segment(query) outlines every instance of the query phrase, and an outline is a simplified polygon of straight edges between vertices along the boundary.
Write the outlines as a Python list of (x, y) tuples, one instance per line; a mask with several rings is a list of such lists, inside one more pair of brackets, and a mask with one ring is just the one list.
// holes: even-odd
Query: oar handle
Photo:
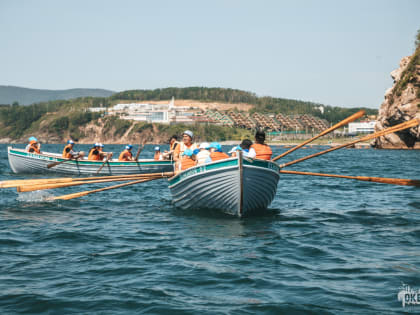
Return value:
[(367, 135), (361, 138), (326, 150), (307, 156), (279, 165), (282, 168), (304, 161), (309, 159), (315, 157), (346, 147), (350, 146), (357, 143), (370, 140), (379, 137), (392, 133), (416, 126), (420, 124), (420, 119), (412, 119), (412, 120), (402, 123), (375, 133)]

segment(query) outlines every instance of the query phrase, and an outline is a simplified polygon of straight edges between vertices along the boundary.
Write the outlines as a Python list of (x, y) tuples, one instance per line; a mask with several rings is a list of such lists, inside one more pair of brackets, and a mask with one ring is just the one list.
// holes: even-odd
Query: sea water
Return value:
[[(398, 295), (404, 285), (416, 291), (420, 286), (420, 188), (327, 178), (282, 174), (275, 199), (265, 214), (241, 219), (225, 215), (216, 211), (182, 210), (173, 207), (166, 180), (160, 180), (92, 194), (82, 198), (65, 201), (44, 202), (45, 197), (99, 188), (111, 184), (100, 184), (21, 194), (12, 189), (0, 189), (0, 314), (232, 314), (366, 314), (420, 312), (420, 305), (399, 302)], [(420, 179), (420, 151), (408, 151), (343, 149), (288, 167), (293, 170), (340, 174)], [(40, 177), (32, 175), (16, 175), (11, 172), (7, 159), (7, 145), (0, 145), (0, 180)], [(280, 161), (285, 162), (321, 150), (315, 147), (296, 151)], [(61, 152), (61, 145), (43, 145), (43, 151)], [(114, 151), (114, 157), (124, 148), (120, 145), (108, 145), (104, 151)], [(147, 146), (140, 156), (153, 157), (153, 146)], [(277, 155), (287, 149), (273, 146), (273, 151)], [(87, 152), (88, 146), (78, 146)]]

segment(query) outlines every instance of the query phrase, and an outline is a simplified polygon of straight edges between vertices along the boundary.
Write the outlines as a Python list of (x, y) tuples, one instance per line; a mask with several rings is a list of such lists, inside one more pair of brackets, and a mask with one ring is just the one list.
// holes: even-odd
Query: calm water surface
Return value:
[[(217, 212), (186, 211), (173, 208), (166, 180), (162, 180), (94, 194), (79, 199), (55, 202), (40, 202), (43, 195), (57, 195), (104, 187), (100, 185), (75, 187), (38, 193), (17, 194), (13, 189), (0, 189), (0, 314), (24, 313), (29, 314), (169, 314), (366, 314), (420, 312), (420, 305), (403, 308), (397, 297), (403, 283), (420, 289), (420, 189), (347, 180), (288, 175), (283, 175), (278, 187), (277, 195), (266, 215), (240, 219), (226, 216)], [(364, 175), (420, 179), (420, 151), (341, 150), (303, 162), (287, 169), (352, 175)], [(0, 180), (33, 177), (12, 174), (8, 164), (6, 145), (0, 145)], [(314, 148), (296, 151), (282, 161), (286, 161), (318, 151)], [(62, 145), (43, 145), (45, 151), (61, 152)], [(118, 152), (122, 146), (108, 146), (107, 150)], [(151, 146), (141, 155), (152, 157)], [(275, 147), (273, 152), (280, 153), (286, 149)]]

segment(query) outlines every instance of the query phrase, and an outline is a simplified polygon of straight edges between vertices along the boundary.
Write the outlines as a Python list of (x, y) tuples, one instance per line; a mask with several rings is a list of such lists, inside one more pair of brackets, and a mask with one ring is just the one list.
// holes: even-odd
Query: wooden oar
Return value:
[(54, 167), (63, 163), (68, 162), (73, 160), (77, 160), (80, 156), (78, 155), (74, 157), (72, 157), (72, 158), (61, 161), (51, 163), (47, 165), (47, 167), (48, 169)]
[(109, 162), (109, 160), (112, 156), (112, 153), (109, 153), (106, 158), (102, 165), (100, 167), (96, 172), (97, 175), (105, 165), (105, 164)]
[(289, 154), (298, 149), (315, 140), (343, 126), (344, 126), (353, 121), (364, 116), (365, 112), (364, 110), (361, 110), (356, 113), (352, 115), (333, 126), (323, 131), (319, 134), (311, 139), (307, 140), (293, 148), (279, 155), (272, 159), (272, 161), (275, 161)]
[(153, 173), (139, 174), (121, 175), (105, 176), (91, 177), (73, 178), (69, 177), (59, 178), (35, 179), (21, 180), (14, 180), (4, 181), (0, 182), (0, 188), (11, 188), (20, 186), (25, 185), (32, 185), (62, 183), (67, 183), (75, 181), (87, 181), (105, 179), (133, 178), (140, 177), (147, 177), (157, 175), (155, 176), (169, 177), (173, 176), (174, 172), (165, 172), (161, 173)]
[(117, 181), (124, 181), (140, 179), (144, 179), (165, 178), (158, 175), (153, 176), (149, 176), (147, 177), (143, 176), (133, 177), (131, 178), (123, 177), (115, 179), (105, 179), (86, 181), (75, 181), (67, 183), (45, 184), (41, 184), (27, 185), (17, 186), (17, 192), (26, 192), (40, 190), (53, 189), (69, 187), (81, 185), (100, 183), (112, 182)]
[(280, 173), (285, 174), (304, 175), (315, 176), (328, 177), (341, 178), (352, 179), (356, 180), (373, 182), (391, 184), (398, 185), (413, 186), (420, 187), (420, 180), (405, 179), (393, 178), (369, 177), (365, 176), (351, 176), (331, 174), (318, 173), (308, 172), (292, 171), (284, 170), (280, 170)]
[(154, 178), (150, 179), (142, 179), (134, 181), (131, 181), (127, 183), (120, 184), (113, 186), (87, 191), (59, 196), (58, 196), (46, 199), (48, 200), (67, 200), (77, 198), (88, 195), (94, 193), (109, 190), (127, 186), (139, 183), (153, 180), (158, 178)]
[(361, 138), (342, 145), (325, 150), (320, 152), (291, 161), (280, 165), (281, 168), (295, 164), (317, 156), (318, 156), (346, 147), (350, 146), (356, 143), (366, 141), (395, 132), (397, 132), (409, 128), (416, 126), (420, 124), (420, 119), (414, 119), (383, 130), (372, 134), (367, 135)]

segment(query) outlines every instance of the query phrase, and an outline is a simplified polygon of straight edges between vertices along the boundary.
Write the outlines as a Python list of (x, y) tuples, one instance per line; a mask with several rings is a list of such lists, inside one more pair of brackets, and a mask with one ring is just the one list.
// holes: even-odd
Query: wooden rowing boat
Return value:
[[(8, 147), (8, 156), (10, 167), (14, 173), (31, 173), (33, 174), (54, 173), (76, 175), (87, 175), (91, 174), (110, 175), (117, 175), (140, 174), (168, 172), (173, 171), (173, 161), (156, 161), (152, 159), (142, 159), (135, 162), (123, 162), (116, 160), (110, 160), (101, 168), (103, 161), (90, 161), (86, 159), (73, 160), (65, 159), (59, 154), (43, 152), (40, 154), (26, 152), (25, 150)], [(49, 163), (65, 161), (64, 163), (50, 168), (46, 168)]]
[(218, 209), (228, 214), (241, 217), (251, 212), (261, 210), (265, 210), (271, 203), (275, 196), (279, 179), (279, 166), (274, 162), (262, 160), (255, 160), (247, 158), (243, 158), (241, 153), (236, 157), (218, 161), (207, 164), (194, 167), (186, 170), (169, 179), (169, 186), (175, 206), (185, 209), (195, 209), (199, 208), (212, 209)]

